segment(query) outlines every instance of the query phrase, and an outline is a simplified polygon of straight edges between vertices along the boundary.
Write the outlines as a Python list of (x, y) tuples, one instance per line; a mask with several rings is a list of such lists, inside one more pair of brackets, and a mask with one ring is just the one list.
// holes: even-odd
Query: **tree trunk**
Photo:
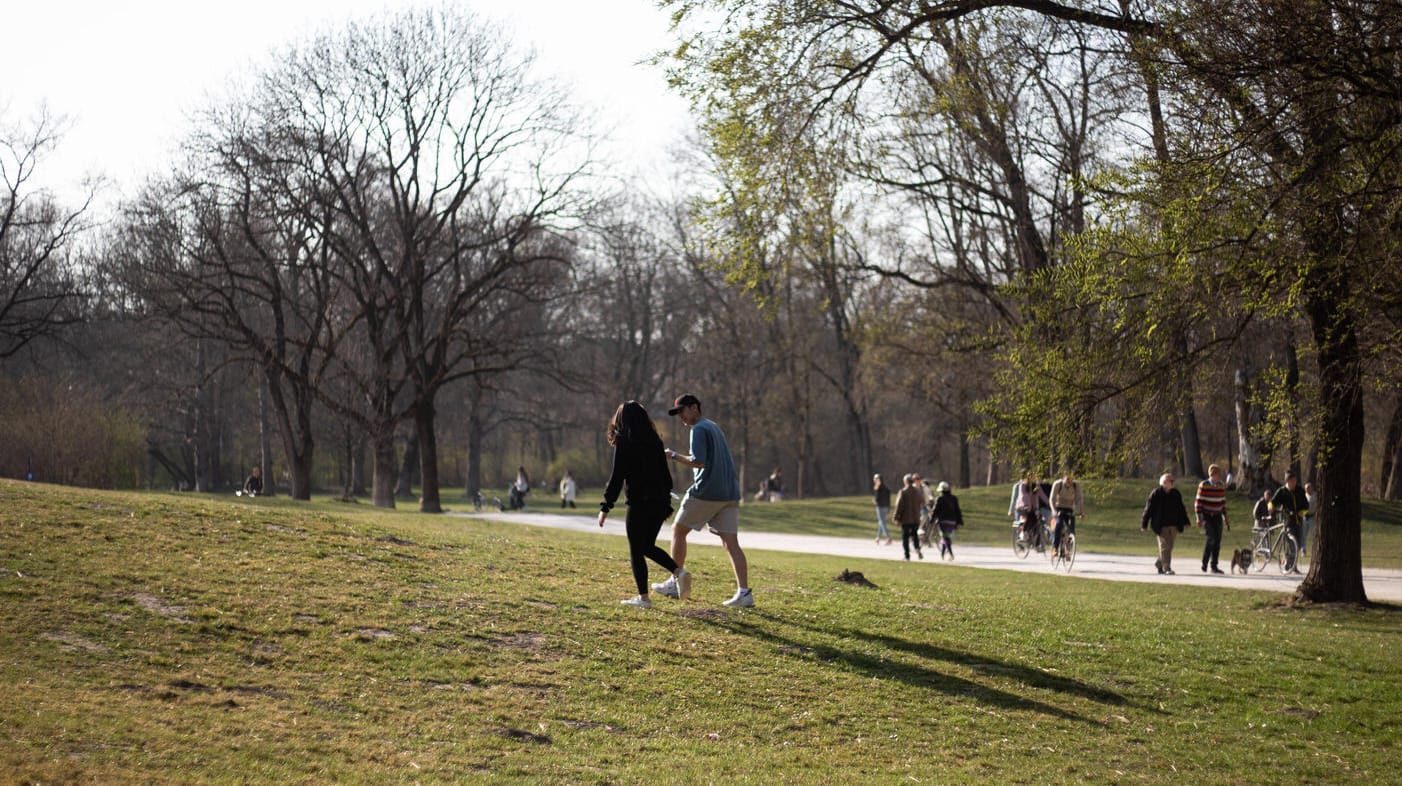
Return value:
[(958, 482), (959, 488), (969, 488), (971, 483), (971, 446), (967, 427), (962, 425), (958, 432), (959, 446), (959, 459)]
[(416, 407), (415, 422), (418, 440), (421, 489), (420, 512), (429, 513), (441, 513), (438, 459), (435, 429), (436, 410), (431, 394)]
[(268, 412), (270, 395), (267, 371), (259, 374), (258, 401), (259, 447), (259, 463), (261, 475), (264, 480), (262, 496), (275, 496), (276, 481), (273, 472), (273, 443), (272, 426)]
[(475, 395), (468, 418), (468, 430), (467, 439), (468, 445), (466, 489), (469, 497), (482, 491), (482, 472), (481, 468), (482, 450), (484, 439), (484, 422), (480, 412), (481, 404), (481, 395)]
[[(1306, 305), (1316, 342), (1321, 413), (1315, 441), (1320, 447), (1318, 502), (1311, 568), (1295, 594), (1298, 598), (1314, 602), (1366, 603), (1361, 564), (1361, 487), (1364, 417), (1361, 352), (1356, 331), (1343, 301), (1349, 284), (1341, 280), (1347, 273), (1337, 265), (1326, 268), (1305, 289), (1311, 293)], [(1338, 246), (1334, 243), (1315, 242), (1326, 249)]]
[(1402, 499), (1402, 391), (1397, 396), (1393, 414), (1385, 437), (1383, 451), (1383, 462), (1378, 487), (1383, 499), (1391, 501)]
[(210, 470), (212, 462), (212, 452), (211, 425), (212, 421), (209, 389), (211, 385), (206, 373), (207, 369), (204, 340), (196, 340), (196, 374), (197, 380), (194, 399), (193, 432), (190, 439), (193, 461), (194, 491), (204, 493), (210, 492)]
[(357, 497), (367, 496), (368, 489), (366, 479), (367, 454), (368, 442), (366, 436), (362, 433), (357, 438), (355, 443), (351, 490), (353, 495)]
[(418, 417), (416, 413), (415, 418), (415, 429), (407, 438), (402, 460), (398, 474), (395, 493), (397, 498), (406, 499), (413, 499), (412, 489), (414, 484), (415, 474), (419, 469), (420, 445), (418, 427)]
[(1265, 416), (1259, 406), (1252, 401), (1251, 390), (1253, 380), (1251, 367), (1247, 364), (1238, 368), (1235, 375), (1235, 405), (1237, 425), (1239, 460), (1241, 481), (1239, 487), (1249, 492), (1253, 497), (1257, 497), (1270, 486), (1269, 455), (1261, 446), (1260, 426)]
[(1286, 403), (1286, 431), (1289, 471), (1298, 478), (1302, 478), (1300, 449), (1299, 404), (1298, 396), (1300, 376), (1297, 348), (1293, 333), (1287, 336), (1286, 355), (1286, 376), (1285, 383), (1288, 399)]
[(1189, 401), (1186, 405), (1181, 417), (1181, 435), (1183, 458), (1183, 474), (1201, 479), (1207, 476), (1202, 462), (1199, 431), (1193, 402)]
[(399, 469), (395, 439), (395, 424), (380, 422), (372, 437), (373, 463), (372, 498), (374, 507), (396, 508), (394, 491)]
[[(285, 377), (278, 367), (265, 368), (264, 374), (273, 414), (277, 421), (291, 483), (290, 494), (293, 499), (306, 501), (311, 499), (311, 483), (315, 449), (312, 420), (312, 394), (294, 381), (289, 383), (290, 394), (282, 389)], [(269, 467), (265, 469), (264, 480), (265, 487), (276, 485), (276, 479), (269, 460)]]

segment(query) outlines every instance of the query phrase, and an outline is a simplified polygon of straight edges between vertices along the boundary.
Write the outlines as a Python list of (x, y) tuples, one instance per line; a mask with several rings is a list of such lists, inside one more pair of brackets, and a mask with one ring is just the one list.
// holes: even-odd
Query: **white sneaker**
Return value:
[(679, 598), (680, 596), (677, 579), (674, 577), (670, 577), (663, 582), (655, 583), (651, 585), (653, 591), (671, 598)]
[(692, 576), (689, 572), (684, 569), (679, 569), (673, 580), (678, 592), (676, 597), (684, 601), (688, 600), (691, 592)]
[(620, 601), (620, 604), (630, 606), (646, 609), (650, 609), (652, 605), (649, 598), (640, 595)]
[(731, 598), (723, 602), (722, 605), (730, 607), (754, 607), (754, 600), (752, 591), (748, 588), (743, 590), (737, 590), (736, 594)]

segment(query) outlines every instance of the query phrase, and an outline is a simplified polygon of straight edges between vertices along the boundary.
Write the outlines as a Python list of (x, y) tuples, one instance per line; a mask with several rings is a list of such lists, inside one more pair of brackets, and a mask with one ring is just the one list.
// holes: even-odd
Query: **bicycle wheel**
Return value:
[(1019, 538), (1022, 533), (1020, 525), (1014, 524), (1012, 530), (1012, 540), (1013, 550), (1016, 556), (1020, 558), (1026, 558), (1030, 545), (1025, 539)]
[(1251, 541), (1251, 549), (1253, 566), (1257, 572), (1262, 571), (1269, 560), (1271, 553), (1269, 538), (1269, 530), (1258, 530), (1253, 531)]
[(1074, 533), (1066, 533), (1062, 542), (1061, 553), (1058, 555), (1060, 560), (1060, 567), (1068, 573), (1070, 572), (1074, 563), (1076, 554), (1076, 538)]
[(1297, 545), (1293, 536), (1286, 532), (1281, 538), (1276, 549), (1279, 567), (1282, 573), (1288, 573), (1295, 565), (1298, 549)]
[(1052, 547), (1053, 540), (1050, 528), (1047, 523), (1044, 522), (1040, 525), (1041, 547), (1050, 561), (1054, 550)]

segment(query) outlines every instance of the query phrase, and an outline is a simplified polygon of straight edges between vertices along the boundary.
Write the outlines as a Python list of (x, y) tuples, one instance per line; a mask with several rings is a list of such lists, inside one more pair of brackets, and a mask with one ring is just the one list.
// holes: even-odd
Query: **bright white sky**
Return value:
[[(120, 192), (134, 192), (146, 175), (163, 168), (189, 125), (190, 113), (223, 88), (229, 77), (247, 73), (277, 46), (306, 39), (315, 30), (387, 9), (424, 4), (419, 0), (244, 0), (240, 3), (181, 0), (32, 0), (10, 4), (3, 12), (4, 38), (0, 51), (0, 116), (6, 124), (30, 116), (41, 103), (70, 122), (62, 144), (40, 167), (38, 179), (63, 194), (86, 174), (105, 174)], [(668, 152), (690, 128), (684, 101), (668, 93), (661, 70), (641, 62), (668, 43), (666, 15), (650, 0), (457, 0), (471, 10), (506, 23), (514, 32), (518, 46), (535, 49), (544, 75), (557, 75), (577, 87), (577, 99), (615, 133), (615, 154), (653, 183), (668, 165)]]

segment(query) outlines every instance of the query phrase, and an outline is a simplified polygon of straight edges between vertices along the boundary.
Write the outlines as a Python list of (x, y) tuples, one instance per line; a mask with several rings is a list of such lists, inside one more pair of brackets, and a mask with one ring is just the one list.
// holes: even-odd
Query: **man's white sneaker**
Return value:
[(620, 601), (621, 605), (631, 606), (646, 609), (650, 609), (652, 605), (649, 598), (641, 596), (637, 596)]
[(674, 584), (678, 591), (676, 597), (684, 601), (690, 598), (692, 579), (692, 575), (684, 569), (679, 569), (677, 573), (673, 578)]
[(754, 607), (754, 600), (752, 591), (748, 588), (743, 590), (737, 590), (736, 594), (731, 598), (723, 602), (722, 605), (730, 607)]
[(671, 598), (679, 598), (680, 594), (677, 581), (675, 577), (670, 577), (663, 582), (657, 583), (651, 585), (653, 591)]

